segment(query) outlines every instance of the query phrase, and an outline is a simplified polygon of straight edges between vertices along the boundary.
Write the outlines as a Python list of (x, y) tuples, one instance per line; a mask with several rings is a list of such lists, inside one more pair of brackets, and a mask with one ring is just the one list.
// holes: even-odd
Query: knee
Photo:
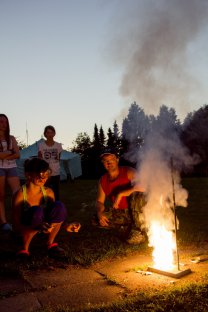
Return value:
[(54, 217), (57, 221), (61, 222), (65, 221), (65, 220), (67, 216), (67, 211), (65, 206), (62, 202), (58, 201), (55, 201), (53, 205), (52, 211), (51, 214), (52, 218)]
[(54, 209), (55, 209), (63, 213), (65, 213), (66, 212), (66, 208), (64, 204), (65, 203), (63, 203), (60, 201), (55, 201), (54, 204)]

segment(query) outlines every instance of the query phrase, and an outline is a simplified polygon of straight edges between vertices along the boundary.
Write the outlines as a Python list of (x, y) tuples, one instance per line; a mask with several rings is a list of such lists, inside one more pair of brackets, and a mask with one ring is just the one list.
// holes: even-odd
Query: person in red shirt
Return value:
[[(105, 148), (100, 157), (103, 165), (107, 172), (100, 178), (98, 185), (98, 190), (96, 202), (97, 220), (98, 224), (102, 227), (114, 227), (116, 224), (120, 226), (129, 225), (130, 233), (127, 239), (127, 243), (139, 243), (144, 242), (145, 236), (141, 231), (140, 227), (141, 225), (139, 219), (139, 213), (141, 213), (141, 208), (145, 203), (144, 188), (136, 182), (136, 171), (133, 167), (119, 165), (119, 159), (115, 150), (110, 148)], [(110, 200), (110, 208), (108, 212), (106, 208), (106, 200)], [(134, 197), (133, 201), (134, 205), (131, 204), (132, 195)], [(134, 202), (136, 198), (137, 203)]]

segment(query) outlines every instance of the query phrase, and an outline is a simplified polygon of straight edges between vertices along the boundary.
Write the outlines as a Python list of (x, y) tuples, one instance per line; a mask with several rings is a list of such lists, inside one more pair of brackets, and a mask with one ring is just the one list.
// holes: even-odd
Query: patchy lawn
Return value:
[[(17, 242), (13, 235), (5, 235), (0, 232), (0, 277), (19, 276), (24, 275), (25, 270), (39, 270), (54, 267), (62, 267), (77, 264), (85, 267), (99, 263), (103, 261), (107, 261), (122, 257), (136, 253), (151, 255), (151, 250), (146, 243), (139, 246), (130, 246), (120, 237), (114, 236), (114, 230), (106, 230), (94, 227), (91, 223), (91, 219), (94, 212), (95, 201), (97, 188), (97, 181), (91, 180), (83, 180), (79, 179), (72, 182), (62, 182), (60, 188), (62, 201), (65, 203), (68, 211), (68, 221), (79, 221), (82, 225), (81, 229), (79, 233), (67, 233), (62, 229), (58, 238), (60, 244), (66, 251), (67, 256), (63, 263), (48, 258), (47, 255), (44, 236), (38, 235), (31, 244), (31, 262), (26, 264), (17, 264), (15, 258), (15, 254), (17, 247)], [(208, 305), (207, 299), (208, 291), (208, 282), (206, 277), (200, 284), (194, 285), (193, 281), (188, 285), (178, 288), (177, 286), (170, 290), (155, 294), (140, 293), (124, 300), (120, 304), (92, 309), (90, 311), (208, 311)], [(183, 180), (183, 185), (189, 192), (188, 208), (177, 207), (177, 213), (180, 223), (180, 227), (178, 233), (178, 242), (179, 250), (189, 249), (190, 253), (193, 249), (193, 256), (196, 256), (196, 248), (204, 243), (208, 238), (208, 211), (207, 207), (208, 197), (208, 178), (188, 178)], [(7, 210), (8, 220), (11, 221), (9, 208), (10, 204), (10, 194), (8, 190), (7, 197)], [(55, 311), (46, 307), (45, 312)], [(72, 311), (63, 308), (57, 311)]]

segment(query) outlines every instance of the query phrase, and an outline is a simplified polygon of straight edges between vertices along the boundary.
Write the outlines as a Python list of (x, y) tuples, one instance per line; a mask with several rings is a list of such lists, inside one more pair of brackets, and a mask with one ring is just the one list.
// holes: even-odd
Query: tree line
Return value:
[(113, 124), (111, 128), (109, 127), (106, 134), (101, 124), (100, 128), (95, 122), (93, 136), (91, 139), (87, 132), (80, 132), (77, 137), (73, 142), (73, 146), (71, 151), (80, 154), (82, 163), (83, 178), (99, 178), (104, 171), (99, 156), (104, 147), (116, 148), (119, 155), (121, 164), (127, 164), (134, 167), (138, 165), (138, 154), (145, 143), (147, 136), (157, 130), (159, 131), (163, 131), (164, 136), (174, 132), (177, 134), (181, 141), (189, 150), (191, 154), (198, 154), (200, 161), (194, 168), (191, 174), (197, 176), (208, 176), (208, 105), (203, 106), (197, 110), (187, 114), (186, 118), (181, 122), (178, 117), (174, 108), (170, 108), (165, 105), (162, 105), (157, 116), (145, 114), (144, 110), (135, 102), (130, 105), (127, 116), (123, 119), (120, 130), (116, 120)]

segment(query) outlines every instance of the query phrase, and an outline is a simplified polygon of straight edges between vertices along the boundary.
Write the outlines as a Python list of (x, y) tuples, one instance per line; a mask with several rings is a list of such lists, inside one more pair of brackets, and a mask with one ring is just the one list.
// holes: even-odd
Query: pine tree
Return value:
[(112, 128), (108, 128), (107, 137), (108, 137), (107, 142), (107, 147), (113, 147), (114, 145), (114, 135), (111, 129)]
[(101, 125), (99, 132), (99, 136), (100, 144), (101, 149), (105, 147), (106, 138), (102, 127)]

